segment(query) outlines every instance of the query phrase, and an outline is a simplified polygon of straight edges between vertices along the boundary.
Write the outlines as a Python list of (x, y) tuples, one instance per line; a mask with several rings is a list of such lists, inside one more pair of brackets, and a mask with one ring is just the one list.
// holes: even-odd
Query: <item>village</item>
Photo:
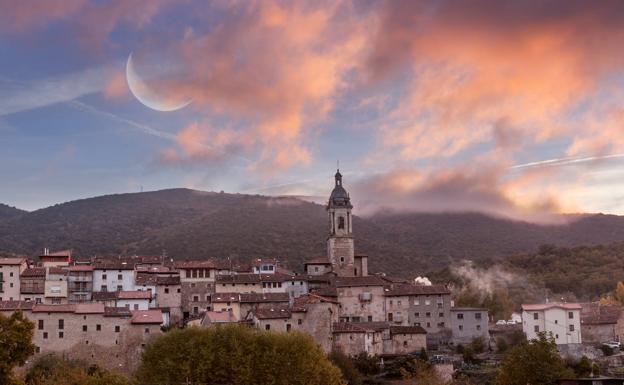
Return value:
[[(21, 257), (0, 258), (0, 314), (8, 315), (19, 310), (35, 324), (34, 343), (37, 355), (54, 352), (128, 373), (136, 368), (143, 349), (153, 338), (173, 328), (204, 327), (235, 323), (272, 332), (300, 331), (309, 334), (326, 353), (338, 350), (349, 356), (366, 355), (388, 360), (400, 356), (428, 353), (449, 376), (457, 369), (458, 348), (474, 345), (476, 341), (484, 346), (476, 354), (499, 351), (503, 344), (518, 344), (518, 334), (529, 341), (544, 333), (553, 338), (562, 355), (578, 357), (585, 355), (613, 367), (621, 366), (619, 354), (608, 357), (606, 352), (619, 353), (620, 341), (624, 336), (624, 313), (619, 306), (596, 303), (545, 302), (537, 304), (522, 304), (521, 311), (509, 320), (493, 320), (485, 308), (455, 307), (450, 287), (442, 283), (401, 279), (368, 271), (368, 256), (355, 254), (351, 201), (339, 171), (335, 175), (335, 184), (327, 203), (328, 231), (326, 255), (306, 261), (300, 273), (291, 270), (276, 258), (251, 258), (244, 262), (225, 259), (188, 260), (172, 259), (162, 256), (132, 256), (75, 258), (70, 250), (56, 251), (44, 250), (37, 260)], [(562, 383), (622, 384), (622, 380), (599, 377), (587, 382), (577, 379)]]

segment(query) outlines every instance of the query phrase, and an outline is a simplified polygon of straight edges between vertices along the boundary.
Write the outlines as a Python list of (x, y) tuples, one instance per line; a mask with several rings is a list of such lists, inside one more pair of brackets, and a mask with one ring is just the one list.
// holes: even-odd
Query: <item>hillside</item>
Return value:
[(23, 214), (27, 212), (1, 203), (0, 204), (0, 221), (8, 219), (14, 218)]
[[(160, 254), (164, 249), (172, 258), (197, 258), (239, 256), (277, 256), (297, 270), (304, 259), (324, 254), (324, 243), (326, 235), (326, 216), (324, 206), (291, 198), (276, 198), (248, 195), (202, 192), (185, 189), (172, 189), (153, 192), (111, 195), (74, 201), (31, 212), (21, 212), (17, 215), (0, 216), (0, 251), (37, 255), (43, 248), (73, 248), (77, 255), (129, 253)], [(439, 268), (458, 258), (478, 260), (488, 257), (535, 251), (540, 244), (568, 246), (601, 244), (624, 240), (624, 217), (601, 215), (585, 216), (567, 225), (545, 226), (492, 218), (483, 214), (403, 214), (353, 218), (357, 252), (369, 254), (371, 270), (401, 275), (412, 275)]]

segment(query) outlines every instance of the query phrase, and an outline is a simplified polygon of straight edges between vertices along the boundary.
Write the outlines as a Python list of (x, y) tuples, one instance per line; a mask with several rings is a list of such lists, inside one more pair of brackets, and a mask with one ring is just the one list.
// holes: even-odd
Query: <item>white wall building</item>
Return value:
[(107, 291), (109, 292), (120, 291), (134, 291), (136, 287), (134, 276), (134, 266), (125, 262), (114, 262), (110, 263), (101, 263), (95, 264), (93, 272), (93, 292)]
[(529, 340), (537, 338), (537, 333), (544, 332), (553, 337), (557, 344), (578, 344), (582, 342), (581, 337), (581, 330), (580, 319), (581, 305), (576, 303), (548, 303), (544, 304), (522, 304), (522, 320), (523, 330)]

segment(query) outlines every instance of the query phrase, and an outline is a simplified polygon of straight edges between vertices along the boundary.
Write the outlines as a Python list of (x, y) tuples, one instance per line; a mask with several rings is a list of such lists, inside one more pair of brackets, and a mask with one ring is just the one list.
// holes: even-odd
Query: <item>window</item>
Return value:
[(198, 314), (198, 307), (193, 307), (193, 310), (194, 314)]
[(298, 319), (298, 321), (297, 319), (298, 325), (302, 325), (302, 319)]
[(107, 287), (106, 285), (102, 285), (101, 287), (101, 291), (103, 292), (107, 292)]
[(574, 327), (573, 323), (572, 325), (569, 325), (569, 329), (571, 332), (575, 330)]
[(400, 306), (401, 304), (401, 300), (397, 300), (397, 305)]
[(416, 312), (414, 313), (415, 317), (420, 317), (420, 313), (418, 312)]
[(119, 280), (123, 280), (123, 278), (122, 274), (118, 274), (117, 279)]
[(439, 322), (438, 325), (439, 328), (444, 328), (445, 326), (445, 322)]
[(338, 229), (344, 229), (345, 227), (345, 222), (344, 217), (340, 216), (339, 218)]
[(555, 336), (556, 339), (559, 339), (559, 335), (557, 333)]
[(431, 300), (427, 299), (425, 301), (425, 305), (428, 306), (431, 304)]
[(388, 321), (393, 321), (393, 313), (388, 313)]
[(115, 332), (118, 333), (120, 332), (120, 326), (115, 326)]
[(48, 337), (48, 333), (47, 332), (43, 332), (43, 339), (47, 339)]
[(134, 310), (139, 310), (139, 305), (138, 304), (134, 304)]
[(427, 328), (430, 328), (431, 327), (431, 323), (429, 322), (427, 322), (426, 325)]
[(368, 322), (372, 322), (373, 320), (373, 318), (370, 314), (367, 318)]
[(286, 324), (286, 331), (289, 332), (291, 331), (291, 324)]
[(96, 327), (96, 331), (101, 331), (101, 324), (97, 324)]
[(461, 332), (463, 329), (463, 325), (459, 325), (458, 328)]
[(59, 335), (59, 339), (63, 339), (64, 337), (64, 332), (59, 332), (58, 335)]
[(430, 312), (426, 312), (425, 316), (428, 318), (432, 317), (431, 316), (431, 313)]
[(476, 325), (476, 330), (479, 331), (481, 330), (481, 325)]
[(481, 313), (475, 313), (475, 319), (480, 320), (482, 316)]
[(150, 330), (149, 328), (145, 328), (144, 332), (146, 333), (144, 334), (149, 334)]
[(102, 274), (102, 278), (103, 280), (107, 280), (107, 274)]
[(41, 351), (40, 347), (39, 346), (35, 346), (35, 349), (36, 353), (40, 353)]
[(393, 300), (389, 300), (389, 305), (392, 306), (393, 304)]
[(196, 302), (200, 301), (199, 300), (199, 296), (198, 295), (194, 295), (193, 297), (193, 301)]
[(534, 314), (533, 312), (533, 318), (534, 320), (538, 320), (539, 319), (539, 315), (536, 311)]
[(573, 319), (574, 317), (573, 316), (573, 312), (568, 312), (568, 317), (569, 319)]
[(180, 293), (181, 291), (181, 290), (179, 287), (177, 290), (177, 293)]
[(460, 319), (464, 319), (464, 317), (463, 313), (458, 313), (457, 315), (457, 319), (460, 320)]
[(444, 317), (444, 313), (442, 312), (440, 312), (439, 315), (440, 318), (443, 318)]
[(539, 327), (540, 326), (536, 325), (534, 327), (534, 332), (538, 333), (539, 331)]
[(266, 324), (265, 326), (265, 330), (268, 330), (266, 331), (270, 330), (270, 326), (272, 326), (270, 324)]
[(86, 326), (88, 325), (83, 325), (82, 328), (83, 332), (87, 332), (88, 327)]
[(555, 320), (554, 323), (557, 324), (558, 324), (558, 320)]
[(63, 319), (59, 319), (58, 322), (58, 328), (59, 330), (63, 330), (64, 328), (64, 321)]
[(44, 320), (38, 320), (38, 328), (39, 330), (43, 330), (44, 328)]
[(403, 341), (403, 346), (406, 347), (407, 347), (407, 341)]
[(416, 306), (420, 305), (420, 303), (419, 299), (414, 299), (414, 305), (416, 305)]
[(169, 293), (169, 288), (166, 287), (164, 290), (164, 293), (167, 294)]
[(345, 258), (344, 260), (344, 257), (341, 257), (340, 260), (342, 262), (344, 262)]
[(123, 289), (122, 285), (117, 285), (117, 291), (122, 291)]
[(416, 322), (415, 321), (414, 326), (421, 326), (420, 322)]
[(317, 266), (315, 266), (314, 269), (315, 272), (318, 272), (319, 271), (319, 267)]

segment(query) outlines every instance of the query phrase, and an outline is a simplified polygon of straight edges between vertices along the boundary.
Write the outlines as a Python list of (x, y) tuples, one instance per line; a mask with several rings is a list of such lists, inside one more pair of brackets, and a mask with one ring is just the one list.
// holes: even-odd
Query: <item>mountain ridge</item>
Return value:
[[(149, 192), (112, 194), (72, 201), (29, 212), (13, 209), (12, 215), (0, 216), (0, 250), (33, 256), (45, 247), (56, 249), (72, 248), (78, 256), (87, 257), (96, 254), (140, 253), (159, 254), (164, 251), (174, 259), (277, 256), (298, 271), (305, 259), (325, 254), (325, 245), (327, 220), (324, 206), (295, 198), (199, 191), (188, 189), (168, 189)], [(366, 217), (354, 216), (355, 252), (368, 254), (371, 270), (404, 276), (410, 276), (441, 267), (460, 259), (477, 260), (534, 251), (542, 244), (552, 244), (564, 247), (603, 244), (624, 240), (624, 217), (600, 214), (582, 215), (564, 225), (542, 225), (496, 218), (478, 213), (386, 213)]]

